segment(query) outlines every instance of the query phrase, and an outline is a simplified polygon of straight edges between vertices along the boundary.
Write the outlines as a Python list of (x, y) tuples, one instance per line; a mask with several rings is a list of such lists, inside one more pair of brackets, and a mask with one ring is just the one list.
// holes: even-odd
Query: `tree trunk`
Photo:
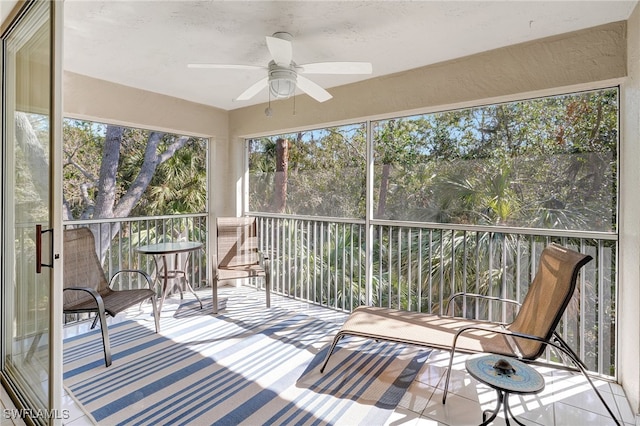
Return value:
[(391, 164), (383, 164), (382, 171), (380, 187), (378, 203), (378, 207), (376, 217), (378, 219), (384, 219), (386, 208), (386, 204), (388, 185)]
[(284, 213), (286, 206), (287, 181), (288, 179), (288, 159), (289, 154), (288, 149), (288, 140), (280, 138), (276, 141), (276, 165), (275, 184), (273, 202), (273, 208), (275, 213)]
[[(166, 133), (158, 132), (150, 132), (145, 150), (144, 160), (139, 173), (127, 191), (118, 198), (117, 175), (120, 156), (120, 150), (125, 128), (107, 125), (104, 150), (97, 187), (98, 191), (93, 219), (108, 219), (116, 217), (127, 217), (143, 195), (153, 177), (158, 166), (168, 159), (188, 142), (188, 137), (179, 137), (170, 143), (165, 151), (160, 153), (158, 149)], [(101, 250), (97, 251), (103, 260), (110, 243), (120, 230), (120, 225), (117, 223), (112, 225), (106, 224), (92, 226), (96, 241), (100, 243)]]
[(112, 218), (116, 199), (116, 185), (117, 173), (120, 155), (120, 148), (124, 131), (123, 127), (115, 126), (107, 126), (103, 155), (99, 175), (98, 186), (99, 190), (97, 194), (94, 213), (94, 218)]

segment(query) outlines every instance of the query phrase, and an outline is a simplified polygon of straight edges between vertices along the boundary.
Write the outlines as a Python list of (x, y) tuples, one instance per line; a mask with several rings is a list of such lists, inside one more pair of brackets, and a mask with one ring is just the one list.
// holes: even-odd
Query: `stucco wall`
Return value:
[(620, 290), (618, 308), (619, 319), (618, 334), (619, 378), (631, 405), (632, 410), (636, 413), (640, 413), (640, 237), (640, 197), (637, 192), (640, 185), (640, 169), (638, 165), (640, 161), (640, 6), (637, 6), (628, 22), (628, 77), (622, 86), (621, 109), (623, 114), (621, 118), (622, 126), (621, 130), (622, 142), (620, 156), (620, 212), (619, 225), (620, 241), (619, 272)]
[[(227, 204), (224, 197), (228, 196), (228, 190), (218, 191), (217, 188), (226, 188), (221, 182), (227, 182), (227, 178), (224, 174), (226, 159), (221, 159), (216, 155), (217, 147), (228, 145), (228, 112), (212, 107), (101, 80), (65, 71), (63, 78), (63, 108), (65, 117), (69, 117), (150, 129), (210, 138), (209, 155), (213, 165), (210, 169), (209, 184), (210, 190), (209, 211), (214, 212), (225, 209)], [(219, 168), (215, 163), (222, 164)]]
[(63, 76), (63, 108), (65, 116), (157, 130), (223, 139), (227, 138), (228, 115), (226, 111), (168, 96), (101, 80), (66, 71)]

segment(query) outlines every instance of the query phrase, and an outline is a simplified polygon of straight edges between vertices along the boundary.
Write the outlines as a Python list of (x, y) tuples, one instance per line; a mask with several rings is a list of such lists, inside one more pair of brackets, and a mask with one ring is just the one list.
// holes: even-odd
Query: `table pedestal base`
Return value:
[(496, 390), (498, 397), (496, 408), (492, 411), (488, 410), (483, 411), (483, 423), (479, 426), (484, 426), (490, 424), (496, 417), (500, 410), (501, 406), (505, 407), (504, 408), (504, 414), (506, 425), (510, 425), (509, 418), (510, 414), (515, 423), (522, 426), (526, 426), (518, 420), (512, 412), (508, 401), (509, 393), (498, 390)]
[[(186, 278), (185, 277), (184, 282), (186, 288), (183, 289), (179, 284), (177, 284), (180, 294), (180, 299), (183, 300), (183, 296), (184, 292), (188, 290), (194, 295), (196, 299), (199, 302), (201, 310), (204, 307), (201, 300), (196, 293)], [(164, 282), (162, 291), (162, 295), (159, 304), (159, 312), (161, 312), (162, 307), (167, 296), (170, 290), (172, 290), (176, 285), (169, 287), (167, 284), (167, 280), (171, 279), (172, 281), (176, 277), (167, 277), (163, 278)]]

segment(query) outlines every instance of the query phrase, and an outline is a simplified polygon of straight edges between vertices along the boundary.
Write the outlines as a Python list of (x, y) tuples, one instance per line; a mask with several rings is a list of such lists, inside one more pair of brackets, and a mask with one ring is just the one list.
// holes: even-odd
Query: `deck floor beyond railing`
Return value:
[[(465, 355), (460, 355), (455, 358), (451, 387), (452, 392), (445, 406), (441, 403), (443, 380), (449, 353), (441, 351), (433, 351), (410, 386), (387, 424), (436, 425), (481, 424), (482, 410), (491, 409), (496, 405), (496, 392), (478, 383), (467, 374), (464, 368)], [(546, 384), (544, 391), (536, 396), (511, 396), (510, 404), (515, 415), (528, 424), (539, 425), (606, 425), (613, 424), (602, 405), (583, 377), (566, 371), (540, 367), (535, 367), (543, 374)], [(342, 322), (345, 317), (344, 313), (275, 295), (272, 299), (272, 307), (285, 308), (327, 321)], [(597, 380), (597, 385), (620, 419), (627, 425), (635, 425), (635, 418), (620, 386), (606, 381)], [(238, 298), (249, 298), (264, 310), (264, 292), (246, 287), (224, 287), (220, 289), (221, 297), (228, 298), (229, 307)], [(75, 426), (93, 424), (91, 417), (85, 413), (73, 397), (65, 393), (63, 409), (70, 409), (70, 417), (64, 424)], [(161, 318), (171, 317), (180, 304), (180, 298), (175, 295), (165, 303)], [(116, 322), (148, 316), (148, 312), (141, 313), (136, 307), (110, 320)], [(87, 322), (65, 327), (65, 338), (87, 332), (89, 325)], [(494, 424), (505, 424), (502, 412)], [(201, 297), (210, 297), (210, 290), (202, 289)], [(6, 392), (1, 395), (6, 399)]]

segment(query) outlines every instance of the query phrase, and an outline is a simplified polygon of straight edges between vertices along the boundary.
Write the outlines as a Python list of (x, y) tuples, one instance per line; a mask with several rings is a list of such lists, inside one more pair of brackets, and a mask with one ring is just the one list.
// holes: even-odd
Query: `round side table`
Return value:
[[(534, 369), (526, 364), (511, 357), (500, 355), (484, 355), (467, 359), (465, 365), (468, 372), (471, 376), (480, 382), (496, 390), (498, 397), (497, 407), (492, 411), (488, 410), (483, 412), (483, 422), (481, 426), (487, 425), (494, 420), (503, 404), (506, 425), (509, 425), (509, 413), (517, 424), (525, 426), (517, 420), (511, 411), (508, 400), (509, 394), (535, 394), (543, 390), (545, 386), (544, 378)], [(502, 365), (506, 361), (512, 367), (511, 371), (493, 367), (500, 361), (498, 367), (509, 367), (509, 365)]]

